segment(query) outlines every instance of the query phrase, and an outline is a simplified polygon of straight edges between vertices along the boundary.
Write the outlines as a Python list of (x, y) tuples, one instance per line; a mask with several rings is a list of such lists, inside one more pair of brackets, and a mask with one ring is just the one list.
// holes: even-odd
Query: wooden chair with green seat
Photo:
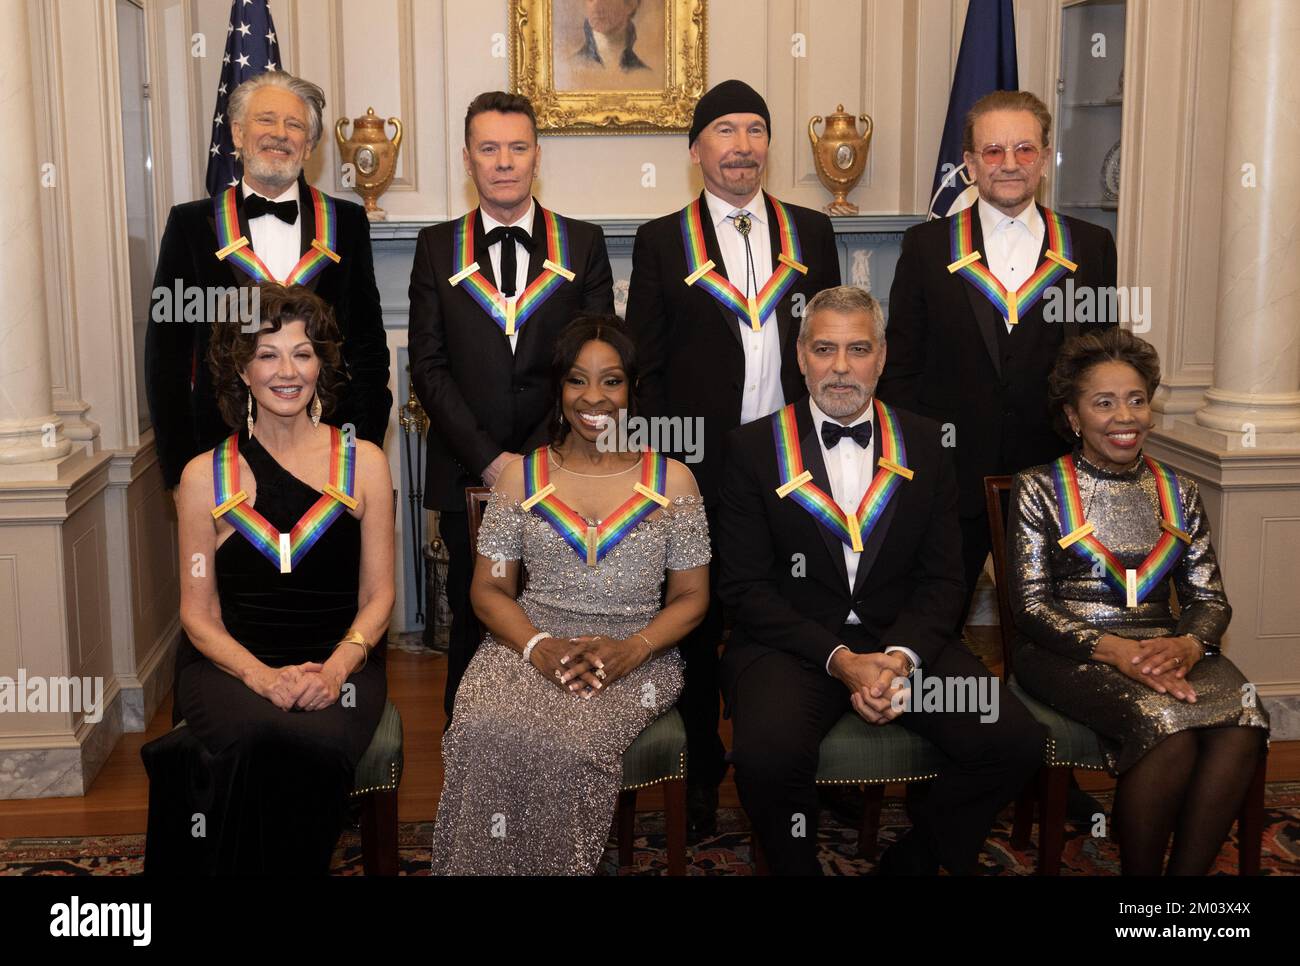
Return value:
[[(1039, 828), (1039, 875), (1059, 875), (1064, 842), (1064, 831), (1069, 780), (1074, 768), (1101, 771), (1105, 769), (1098, 735), (1083, 724), (1065, 716), (1026, 693), (1014, 680), (1012, 658), (1013, 619), (1007, 585), (1006, 518), (1011, 486), (1011, 476), (985, 477), (986, 504), (990, 526), (1002, 648), (1002, 679), (1036, 719), (1049, 729), (1044, 762), (1036, 781), (1017, 802), (1011, 843), (1017, 849), (1029, 844), (1036, 802)], [(1259, 874), (1264, 814), (1264, 783), (1267, 755), (1263, 756), (1238, 816), (1239, 875)]]
[[(663, 787), (668, 875), (686, 875), (686, 736), (683, 719), (675, 706), (643, 730), (624, 753), (619, 798), (614, 823), (620, 867), (632, 864), (632, 843), (638, 790), (658, 785)], [(467, 487), (465, 491), (471, 547), (476, 547), (478, 530), (491, 491), (485, 487)], [(527, 577), (521, 570), (521, 585)]]
[[(822, 741), (819, 750), (819, 763), (815, 781), (819, 785), (853, 784), (862, 787), (865, 796), (864, 809), (859, 832), (858, 857), (874, 862), (878, 848), (879, 820), (885, 784), (931, 780), (936, 777), (945, 759), (934, 745), (897, 724), (870, 725), (854, 712), (846, 712)], [(751, 838), (756, 871), (760, 875), (767, 873), (767, 863), (756, 838)]]

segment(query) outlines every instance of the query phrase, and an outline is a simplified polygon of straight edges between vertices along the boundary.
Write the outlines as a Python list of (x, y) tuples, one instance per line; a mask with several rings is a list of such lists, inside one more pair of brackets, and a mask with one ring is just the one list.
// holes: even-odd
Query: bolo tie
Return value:
[[(752, 229), (752, 222), (748, 212), (742, 210), (738, 214), (729, 216), (733, 222), (734, 227), (744, 239), (746, 259), (745, 286), (744, 294), (747, 300), (752, 292), (757, 292), (756, 272), (750, 239), (750, 233)], [(754, 284), (751, 290), (751, 279)]]

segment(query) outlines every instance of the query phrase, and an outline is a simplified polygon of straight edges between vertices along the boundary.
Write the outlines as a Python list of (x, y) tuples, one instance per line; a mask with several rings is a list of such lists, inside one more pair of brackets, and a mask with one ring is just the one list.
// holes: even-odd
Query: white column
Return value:
[(6, 159), (15, 175), (0, 212), (0, 464), (34, 463), (59, 458), (70, 452), (71, 444), (58, 433), (60, 423), (53, 410), (44, 284), (44, 266), (38, 192), (45, 190), (38, 155), (27, 1), (23, 0), (0, 0), (0, 80), (0, 131), (4, 131)]
[(1244, 433), (1251, 427), (1259, 434), (1300, 432), (1300, 235), (1295, 230), (1300, 207), (1300, 176), (1295, 172), (1300, 153), (1300, 70), (1295, 53), (1300, 47), (1300, 3), (1271, 0), (1234, 0), (1232, 21), (1226, 149), (1222, 187), (1222, 229), (1219, 241), (1220, 284), (1217, 311), (1213, 386), (1205, 392), (1206, 405), (1195, 414), (1198, 424), (1229, 433)]

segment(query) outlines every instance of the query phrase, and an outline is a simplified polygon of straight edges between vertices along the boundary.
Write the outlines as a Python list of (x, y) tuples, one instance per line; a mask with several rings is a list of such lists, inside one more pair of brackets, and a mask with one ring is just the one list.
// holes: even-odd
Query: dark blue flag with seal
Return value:
[(284, 70), (268, 0), (233, 0), (212, 124), (212, 132), (205, 186), (211, 196), (237, 184), (242, 176), (242, 165), (237, 157), (231, 133), (228, 106), (230, 93), (243, 81), (269, 70)]
[(1019, 88), (1012, 0), (971, 0), (966, 17), (933, 184), (928, 218), (943, 218), (973, 204), (978, 196), (973, 173), (966, 172), (963, 156), (962, 138), (966, 115), (978, 98), (996, 90), (1015, 90)]

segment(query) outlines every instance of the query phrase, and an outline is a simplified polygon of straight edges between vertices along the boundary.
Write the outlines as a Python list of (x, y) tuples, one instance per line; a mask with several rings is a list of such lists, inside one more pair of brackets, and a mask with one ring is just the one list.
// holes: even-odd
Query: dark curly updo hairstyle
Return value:
[(1133, 368), (1145, 384), (1149, 401), (1161, 382), (1160, 364), (1157, 352), (1151, 344), (1122, 328), (1114, 327), (1098, 332), (1088, 333), (1067, 341), (1059, 352), (1047, 385), (1048, 403), (1054, 429), (1067, 440), (1075, 438), (1064, 409), (1067, 404), (1077, 407), (1077, 401), (1087, 374), (1098, 365), (1108, 362), (1121, 362)]
[[(238, 428), (246, 420), (249, 390), (239, 375), (253, 360), (260, 334), (279, 331), (286, 323), (302, 320), (321, 366), (316, 386), (324, 414), (331, 414), (342, 385), (346, 380), (340, 353), (341, 336), (330, 306), (308, 288), (298, 285), (287, 287), (273, 282), (258, 285), (257, 320), (261, 323), (257, 330), (247, 331), (238, 313), (230, 306), (214, 324), (208, 352), (208, 363), (218, 407), (225, 422), (232, 428)], [(254, 415), (258, 411), (254, 399)]]
[(616, 315), (579, 315), (567, 324), (557, 338), (552, 362), (551, 387), (553, 406), (549, 424), (549, 441), (552, 446), (559, 446), (567, 437), (570, 428), (563, 416), (562, 401), (564, 384), (584, 345), (590, 341), (601, 341), (611, 346), (618, 356), (627, 381), (628, 391), (628, 417), (636, 415), (635, 392), (638, 380), (636, 347), (624, 321)]

